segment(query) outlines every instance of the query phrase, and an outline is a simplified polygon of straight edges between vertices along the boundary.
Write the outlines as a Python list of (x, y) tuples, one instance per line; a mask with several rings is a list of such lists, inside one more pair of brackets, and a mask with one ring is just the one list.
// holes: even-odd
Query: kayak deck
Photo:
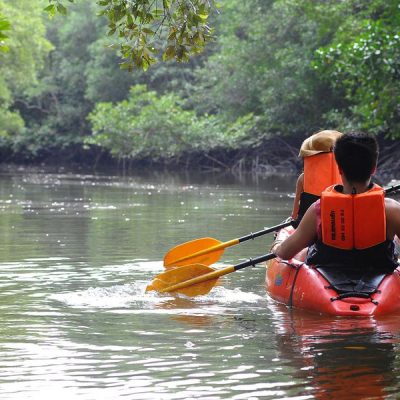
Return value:
[[(276, 259), (271, 260), (267, 266), (265, 286), (270, 297), (279, 302), (291, 307), (322, 313), (341, 316), (366, 316), (390, 314), (400, 310), (400, 272), (399, 268), (390, 274), (379, 274), (368, 276), (352, 273), (347, 275), (345, 271), (338, 270), (315, 268), (304, 263), (306, 251), (304, 250), (292, 259), (287, 261)], [(278, 233), (278, 240), (282, 240), (292, 233), (293, 228), (285, 228)]]

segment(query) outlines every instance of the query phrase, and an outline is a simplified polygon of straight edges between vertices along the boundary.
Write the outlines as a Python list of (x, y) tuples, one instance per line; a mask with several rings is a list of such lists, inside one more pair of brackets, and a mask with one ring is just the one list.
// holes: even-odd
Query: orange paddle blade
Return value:
[(237, 238), (227, 242), (222, 242), (216, 239), (210, 238), (202, 238), (187, 242), (179, 245), (170, 250), (164, 257), (164, 264), (165, 268), (182, 266), (190, 264), (200, 264), (208, 266), (218, 261), (221, 257), (225, 248), (239, 243)]
[[(172, 292), (175, 291), (190, 296), (194, 296), (206, 294), (217, 284), (218, 277), (213, 277), (197, 283), (192, 283), (193, 279), (200, 277), (201, 281), (203, 276), (206, 276), (211, 273), (216, 272), (213, 268), (199, 264), (184, 266), (170, 269), (156, 276), (150, 285), (147, 286), (146, 291)], [(175, 290), (168, 290), (179, 284), (185, 285), (184, 286)]]
[[(221, 244), (219, 240), (207, 237), (186, 242), (171, 249), (164, 257), (164, 267), (171, 267), (182, 266), (190, 264), (197, 264), (210, 265), (215, 262), (221, 257), (224, 250), (222, 249), (214, 251), (210, 250), (208, 253), (203, 253), (203, 251), (214, 248)], [(201, 255), (197, 254), (201, 252)]]

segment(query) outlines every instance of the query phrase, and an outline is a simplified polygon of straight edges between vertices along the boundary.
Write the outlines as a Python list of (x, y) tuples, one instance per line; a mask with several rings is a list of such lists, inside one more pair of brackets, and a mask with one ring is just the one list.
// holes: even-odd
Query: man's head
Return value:
[(335, 144), (334, 151), (335, 158), (340, 170), (341, 170), (348, 181), (352, 183), (363, 183), (369, 180), (376, 167), (379, 151), (378, 144), (375, 138), (363, 132), (349, 132), (338, 138)]

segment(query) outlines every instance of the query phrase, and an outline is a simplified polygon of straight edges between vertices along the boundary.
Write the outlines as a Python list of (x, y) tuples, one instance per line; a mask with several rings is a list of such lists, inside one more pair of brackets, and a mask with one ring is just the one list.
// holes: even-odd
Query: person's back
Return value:
[(346, 193), (344, 186), (332, 187), (323, 192), (320, 202), (314, 206), (317, 220), (317, 240), (309, 249), (306, 262), (311, 265), (326, 267), (344, 268), (358, 271), (373, 272), (392, 272), (397, 266), (397, 260), (394, 254), (394, 244), (392, 238), (388, 240), (386, 206), (383, 189), (377, 185), (371, 184), (368, 189), (358, 194)]
[[(288, 259), (292, 257), (305, 247), (312, 245), (308, 253), (307, 262), (314, 265), (342, 265), (346, 267), (377, 269), (385, 272), (391, 271), (397, 266), (397, 259), (394, 253), (393, 239), (395, 235), (400, 236), (400, 203), (394, 200), (384, 198), (383, 190), (371, 183), (371, 175), (375, 172), (378, 153), (378, 147), (375, 139), (363, 133), (350, 133), (337, 140), (334, 152), (343, 181), (343, 186), (332, 187), (323, 194), (321, 200), (315, 203), (306, 213), (298, 228), (291, 236), (275, 249), (275, 253), (279, 258)], [(343, 209), (354, 210), (351, 215), (343, 215)], [(344, 230), (352, 232), (351, 237), (343, 234)], [(342, 208), (333, 209), (342, 201)], [(371, 219), (372, 211), (377, 215)], [(365, 224), (369, 225), (366, 232)]]

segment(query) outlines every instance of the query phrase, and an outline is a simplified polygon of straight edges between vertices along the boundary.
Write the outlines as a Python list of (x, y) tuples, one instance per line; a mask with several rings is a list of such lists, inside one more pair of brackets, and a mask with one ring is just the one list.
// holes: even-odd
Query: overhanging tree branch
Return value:
[[(105, 15), (108, 20), (109, 36), (115, 36), (117, 40), (114, 46), (118, 47), (122, 58), (121, 68), (131, 70), (135, 68), (141, 68), (147, 70), (150, 65), (155, 63), (161, 59), (165, 61), (173, 59), (179, 62), (189, 61), (190, 56), (202, 52), (206, 44), (213, 40), (213, 31), (207, 23), (210, 12), (215, 11), (219, 6), (215, 0), (164, 0), (160, 1), (150, 0), (98, 0), (97, 3), (101, 9), (99, 15)], [(66, 0), (49, 0), (50, 4), (45, 9), (51, 17), (58, 13), (65, 15), (67, 11), (65, 6)], [(76, 0), (67, 0), (72, 3)]]

